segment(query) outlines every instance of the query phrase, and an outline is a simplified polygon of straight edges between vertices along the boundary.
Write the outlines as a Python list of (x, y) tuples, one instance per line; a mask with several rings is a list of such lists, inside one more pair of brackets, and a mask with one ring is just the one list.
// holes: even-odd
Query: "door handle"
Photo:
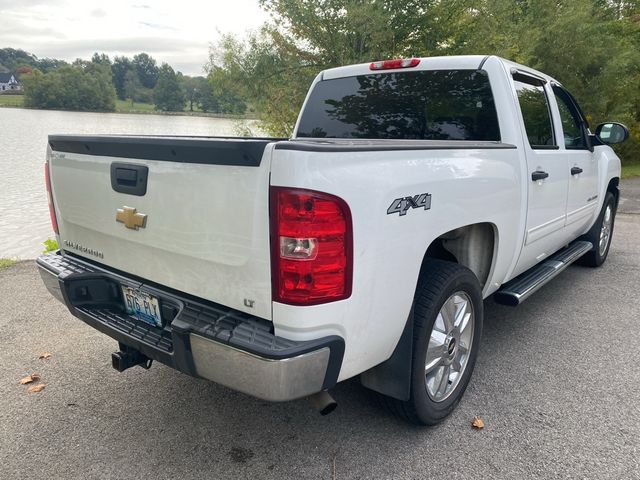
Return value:
[(533, 182), (534, 181), (538, 181), (543, 180), (549, 177), (548, 173), (544, 171), (537, 170), (537, 171), (532, 172), (531, 177)]
[(579, 167), (572, 167), (571, 170), (571, 175), (577, 175), (583, 172), (583, 171), (584, 170)]

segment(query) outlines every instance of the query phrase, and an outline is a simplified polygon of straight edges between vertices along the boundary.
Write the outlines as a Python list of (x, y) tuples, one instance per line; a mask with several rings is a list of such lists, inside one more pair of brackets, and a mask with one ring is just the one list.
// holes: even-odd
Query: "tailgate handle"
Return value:
[(130, 164), (115, 162), (111, 164), (111, 185), (114, 191), (131, 195), (142, 196), (146, 195), (148, 174), (148, 167), (143, 165)]

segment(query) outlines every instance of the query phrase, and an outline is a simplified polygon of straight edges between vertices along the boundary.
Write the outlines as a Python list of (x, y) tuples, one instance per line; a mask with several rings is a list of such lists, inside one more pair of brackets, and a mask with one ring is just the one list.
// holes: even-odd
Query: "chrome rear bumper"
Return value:
[(307, 396), (323, 390), (323, 384), (330, 358), (330, 349), (325, 347), (293, 357), (276, 360), (260, 357), (194, 334), (190, 334), (190, 341), (196, 373), (200, 376), (242, 392), (270, 401), (283, 401)]

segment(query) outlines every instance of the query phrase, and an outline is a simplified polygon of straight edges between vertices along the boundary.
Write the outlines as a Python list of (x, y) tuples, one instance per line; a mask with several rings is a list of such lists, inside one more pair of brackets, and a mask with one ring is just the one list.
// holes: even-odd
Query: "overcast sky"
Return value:
[(185, 74), (199, 75), (208, 58), (208, 46), (219, 38), (219, 32), (241, 33), (258, 27), (268, 18), (258, 7), (258, 0), (135, 0), (131, 2), (120, 0), (103, 1), (89, 0), (0, 0), (0, 48), (9, 47), (23, 49), (41, 58), (48, 57), (72, 60), (78, 57), (88, 59), (95, 51), (107, 53), (111, 58), (115, 55), (132, 55), (144, 51), (153, 56), (159, 63), (166, 62)]

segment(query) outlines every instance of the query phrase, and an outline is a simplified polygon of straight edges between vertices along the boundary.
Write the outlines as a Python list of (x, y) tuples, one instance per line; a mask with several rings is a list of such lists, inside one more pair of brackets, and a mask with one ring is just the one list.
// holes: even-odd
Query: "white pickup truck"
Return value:
[(311, 86), (291, 139), (133, 136), (49, 136), (46, 172), (52, 222), (61, 250), (36, 260), (47, 288), (77, 317), (120, 343), (112, 362), (117, 370), (158, 361), (182, 371), (273, 402), (310, 397), (324, 414), (336, 406), (327, 391), (342, 381), (359, 375), (363, 385), (379, 393), (391, 410), (415, 424), (436, 424), (453, 410), (468, 385), (479, 349), (483, 318), (483, 298), (515, 306), (577, 259), (590, 266), (602, 265), (608, 254), (619, 196), (620, 160), (608, 145), (626, 140), (628, 130), (615, 122), (598, 125), (593, 135), (576, 101), (559, 82), (542, 73), (494, 56), (395, 59), (321, 71)]

